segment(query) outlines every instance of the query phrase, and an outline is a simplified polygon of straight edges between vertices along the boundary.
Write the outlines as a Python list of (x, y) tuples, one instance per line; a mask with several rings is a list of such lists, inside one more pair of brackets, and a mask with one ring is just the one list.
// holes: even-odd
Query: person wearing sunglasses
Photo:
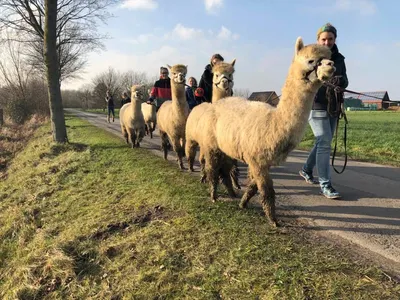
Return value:
[(169, 76), (169, 72), (167, 68), (161, 66), (160, 71), (160, 79), (155, 82), (154, 85), (151, 90), (149, 99), (148, 99), (147, 103), (151, 105), (154, 101), (155, 102), (156, 110), (157, 111), (166, 100), (171, 100), (171, 84)]

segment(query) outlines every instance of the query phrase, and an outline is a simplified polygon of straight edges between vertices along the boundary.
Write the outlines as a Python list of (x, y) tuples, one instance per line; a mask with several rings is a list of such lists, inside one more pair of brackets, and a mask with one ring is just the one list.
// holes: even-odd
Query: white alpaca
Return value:
[[(231, 157), (247, 163), (249, 167), (249, 184), (246, 191), (241, 200), (240, 206), (245, 207), (250, 199), (259, 190), (262, 200), (263, 209), (272, 225), (276, 226), (275, 207), (275, 193), (272, 179), (269, 173), (270, 167), (277, 165), (285, 161), (288, 155), (298, 144), (302, 138), (312, 106), (314, 97), (324, 81), (332, 77), (335, 70), (333, 63), (330, 59), (331, 52), (327, 47), (319, 45), (309, 45), (305, 47), (300, 37), (296, 40), (295, 53), (282, 93), (279, 105), (275, 108), (265, 103), (249, 101), (245, 98), (231, 97), (219, 101), (213, 105), (215, 114), (214, 133), (216, 146), (210, 149), (205, 153), (206, 159), (206, 172), (212, 172), (219, 169), (218, 155), (220, 151)], [(212, 188), (216, 188), (218, 181), (214, 180)]]
[(156, 110), (156, 106), (153, 104), (148, 104), (144, 102), (144, 103), (141, 104), (141, 108), (144, 118), (146, 130), (146, 135), (150, 135), (150, 138), (153, 138), (153, 132), (155, 129), (157, 122)]
[[(204, 156), (201, 148), (207, 149), (213, 146), (207, 145), (216, 139), (212, 137), (213, 131), (213, 126), (210, 125), (214, 122), (214, 115), (212, 105), (211, 103), (202, 103), (194, 108), (189, 115), (186, 125), (186, 142), (185, 151), (188, 161), (190, 170), (193, 171), (193, 165), (196, 154), (196, 150), (197, 146), (200, 146), (200, 153), (199, 158), (203, 170), (204, 166)], [(233, 85), (233, 77), (235, 61), (234, 59), (232, 63), (227, 63), (223, 62), (219, 63), (213, 67), (212, 94), (212, 103), (215, 103), (221, 99), (231, 96)], [(235, 166), (230, 158), (226, 157), (223, 166), (216, 174), (220, 176), (230, 196), (235, 196), (235, 193), (232, 187), (232, 184), (239, 188)], [(204, 182), (205, 176), (203, 173), (202, 182)]]
[(133, 85), (131, 88), (131, 102), (124, 104), (120, 110), (120, 121), (121, 129), (122, 133), (125, 138), (128, 145), (130, 140), (132, 144), (132, 148), (136, 147), (140, 147), (140, 143), (143, 138), (145, 134), (145, 123), (143, 115), (141, 108), (141, 104), (143, 100), (142, 85)]
[(184, 169), (183, 162), (185, 143), (185, 128), (187, 119), (189, 112), (189, 107), (186, 100), (185, 85), (187, 70), (187, 66), (177, 64), (172, 67), (167, 65), (170, 70), (172, 75), (171, 82), (171, 96), (172, 100), (166, 101), (162, 104), (157, 113), (157, 121), (161, 139), (162, 141), (162, 148), (164, 152), (164, 159), (167, 159), (168, 151), (168, 139), (170, 140), (174, 150), (177, 154), (180, 169)]

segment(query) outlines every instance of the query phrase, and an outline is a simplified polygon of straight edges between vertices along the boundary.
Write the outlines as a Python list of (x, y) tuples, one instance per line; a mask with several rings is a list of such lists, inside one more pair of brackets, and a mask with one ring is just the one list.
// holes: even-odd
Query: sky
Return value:
[(315, 43), (317, 29), (329, 21), (337, 28), (338, 34), (336, 42), (340, 52), (345, 56), (349, 84), (348, 89), (363, 92), (387, 90), (392, 100), (400, 100), (400, 46), (400, 19), (397, 14), (400, 10), (400, 1), (392, 0), (254, 0), (124, 0), (109, 10), (114, 16), (107, 20), (107, 24), (99, 24), (98, 30), (111, 38), (104, 41), (105, 50), (88, 54), (88, 66), (80, 73), (81, 79), (62, 83), (63, 89), (77, 89), (85, 84), (90, 83), (93, 77), (111, 67), (120, 72), (131, 70), (146, 73), (153, 77), (158, 74), (160, 66), (179, 64), (188, 65), (188, 77), (192, 76), (199, 80), (205, 67), (209, 62), (212, 54), (220, 53), (228, 63), (236, 58), (234, 81), (234, 88), (247, 89), (251, 92), (262, 91), (276, 91), (279, 96), (293, 56), (296, 38), (301, 36), (306, 44)]

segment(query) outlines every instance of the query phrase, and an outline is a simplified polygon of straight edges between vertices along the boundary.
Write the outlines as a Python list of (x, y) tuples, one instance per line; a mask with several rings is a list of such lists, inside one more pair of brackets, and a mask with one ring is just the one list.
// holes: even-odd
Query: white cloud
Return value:
[(121, 5), (122, 8), (125, 8), (133, 10), (153, 10), (157, 8), (158, 7), (158, 3), (153, 0), (124, 0), (122, 4)]
[(336, 2), (334, 6), (337, 11), (349, 11), (347, 12), (353, 11), (358, 12), (362, 15), (372, 15), (376, 13), (377, 9), (376, 4), (371, 0), (336, 0)]
[(179, 23), (178, 23), (172, 31), (172, 32), (165, 34), (164, 38), (176, 38), (176, 37), (182, 40), (188, 40), (201, 37), (203, 36), (203, 31), (199, 29), (192, 28), (186, 27)]
[(222, 26), (217, 36), (219, 39), (226, 40), (236, 40), (240, 37), (239, 36), (238, 34), (233, 34), (230, 30), (223, 26)]
[(221, 8), (223, 4), (223, 0), (205, 0), (205, 7), (207, 12), (213, 14), (211, 13), (215, 13), (217, 9)]
[(150, 40), (155, 37), (153, 34), (140, 34), (136, 39), (131, 39), (126, 41), (128, 42), (135, 45), (139, 44), (143, 44), (147, 43)]

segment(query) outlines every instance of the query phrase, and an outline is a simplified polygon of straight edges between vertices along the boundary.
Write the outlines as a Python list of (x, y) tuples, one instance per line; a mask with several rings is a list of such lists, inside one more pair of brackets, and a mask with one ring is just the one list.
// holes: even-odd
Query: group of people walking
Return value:
[[(341, 111), (341, 106), (343, 99), (336, 89), (326, 86), (322, 86), (315, 97), (312, 109), (309, 118), (309, 123), (315, 137), (315, 143), (305, 163), (299, 173), (302, 178), (309, 184), (319, 184), (321, 189), (321, 194), (328, 198), (332, 199), (341, 198), (340, 194), (334, 189), (331, 183), (330, 160), (331, 144), (337, 124), (338, 118)], [(212, 67), (220, 62), (224, 62), (224, 58), (219, 54), (213, 54), (209, 63), (206, 66), (198, 85), (194, 77), (189, 77), (186, 89), (186, 98), (191, 111), (195, 106), (205, 102), (211, 102), (212, 96)], [(337, 31), (335, 27), (328, 23), (317, 30), (317, 43), (329, 47), (332, 53), (331, 59), (334, 63), (336, 70), (331, 83), (341, 88), (346, 88), (348, 84), (345, 62), (345, 57), (340, 53), (336, 44), (337, 35)], [(156, 105), (157, 111), (165, 100), (171, 100), (171, 86), (168, 69), (164, 67), (160, 67), (160, 79), (155, 82), (150, 92), (150, 96), (147, 103)], [(112, 97), (107, 90), (106, 100), (108, 107), (108, 121), (109, 123), (111, 114), (114, 122), (114, 102)], [(121, 106), (131, 100), (125, 92), (121, 101)], [(314, 179), (313, 172), (316, 167), (318, 174), (318, 180)]]

